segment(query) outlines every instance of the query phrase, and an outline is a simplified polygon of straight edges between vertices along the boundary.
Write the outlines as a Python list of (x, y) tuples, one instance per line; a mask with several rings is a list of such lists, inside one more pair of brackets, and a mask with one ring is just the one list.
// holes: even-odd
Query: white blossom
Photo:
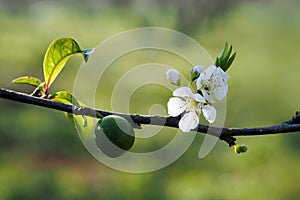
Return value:
[(205, 98), (208, 102), (212, 103), (214, 102), (210, 95), (214, 95), (216, 99), (221, 100), (227, 95), (228, 90), (228, 86), (227, 82), (230, 76), (219, 67), (217, 67), (214, 65), (212, 65), (200, 74), (199, 78), (198, 78), (196, 83), (197, 87), (197, 90), (200, 90)]
[(207, 102), (204, 97), (199, 94), (194, 94), (190, 88), (188, 87), (180, 87), (173, 92), (173, 96), (176, 96), (171, 98), (170, 98), (167, 104), (168, 108), (168, 114), (171, 116), (177, 116), (183, 113), (183, 115), (178, 124), (180, 129), (184, 132), (188, 132), (192, 129), (194, 129), (198, 126), (199, 120), (199, 115), (202, 111), (204, 117), (209, 123), (213, 123), (216, 117), (216, 110), (213, 106), (209, 105), (207, 105)]
[(173, 69), (168, 69), (166, 73), (168, 81), (172, 84), (177, 85), (177, 86), (180, 85), (181, 80), (180, 75), (177, 70)]

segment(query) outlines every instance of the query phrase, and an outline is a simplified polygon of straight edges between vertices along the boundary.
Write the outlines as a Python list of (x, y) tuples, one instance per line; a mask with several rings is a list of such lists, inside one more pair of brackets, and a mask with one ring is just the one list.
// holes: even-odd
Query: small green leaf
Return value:
[(215, 64), (216, 66), (221, 68), (223, 71), (227, 71), (233, 62), (235, 58), (236, 54), (237, 53), (234, 53), (231, 55), (233, 47), (232, 46), (231, 44), (230, 47), (226, 41), (224, 44), (224, 46), (220, 54), (216, 59)]
[(222, 50), (219, 56), (218, 57), (221, 61), (222, 59), (222, 57), (223, 59), (228, 50), (228, 44), (229, 43), (225, 42)]
[(225, 65), (221, 67), (223, 71), (224, 71), (228, 70), (231, 65), (233, 62), (236, 56), (236, 51), (229, 59)]
[(222, 49), (220, 54), (219, 55), (216, 59), (215, 64), (217, 67), (221, 67), (224, 61), (224, 59), (226, 56), (228, 52), (228, 43), (226, 42), (224, 42), (224, 45)]
[(31, 85), (35, 87), (39, 87), (43, 82), (39, 79), (31, 76), (24, 76), (20, 77), (16, 79), (13, 80), (12, 83), (27, 84)]
[[(49, 99), (51, 99), (58, 102), (68, 104), (73, 104), (79, 106), (80, 104), (73, 96), (72, 94), (66, 91), (59, 91), (61, 92), (57, 92), (54, 94), (49, 96)], [(66, 113), (66, 116), (72, 125), (72, 126), (76, 127), (75, 126), (74, 118), (72, 113)], [(84, 116), (81, 117), (84, 118)]]
[(219, 57), (217, 57), (215, 63), (215, 64), (217, 67), (221, 65), (221, 61), (220, 61)]
[(70, 57), (75, 54), (80, 53), (82, 52), (78, 44), (74, 39), (70, 38), (62, 38), (56, 40), (50, 44), (45, 55), (43, 65), (44, 74), (44, 78), (46, 83), (46, 90), (47, 92), (49, 88), (60, 72), (63, 68)]
[(70, 117), (69, 120), (74, 127), (78, 132), (80, 137), (84, 140), (85, 140), (90, 137), (93, 132), (94, 126), (95, 126), (94, 124), (96, 123), (94, 118), (86, 116), (77, 115), (69, 114)]
[[(93, 118), (82, 115), (75, 115), (71, 113), (66, 113), (66, 116), (73, 127), (77, 129), (83, 137), (83, 139), (86, 139), (89, 135), (90, 134), (92, 129), (93, 129)], [(71, 104), (77, 106), (86, 106), (85, 104), (75, 99), (72, 94), (66, 91), (59, 91), (61, 92), (57, 92), (54, 94), (49, 96), (49, 99), (51, 99), (55, 101), (67, 104)], [(99, 117), (101, 115), (98, 113), (95, 115)]]
[[(62, 103), (75, 105), (76, 106), (86, 106), (85, 104), (79, 101), (78, 102), (74, 96), (70, 93), (66, 91), (59, 91), (61, 92), (57, 92), (49, 97), (51, 99)], [(82, 119), (83, 123), (84, 124), (88, 123), (87, 122), (84, 115), (82, 115)], [(103, 116), (96, 112), (96, 116), (99, 117), (103, 117)], [(85, 126), (87, 125), (83, 125)]]
[[(57, 92), (54, 94), (49, 95), (49, 97), (48, 98), (55, 101), (66, 104), (72, 104), (73, 98), (72, 99), (72, 94), (68, 92), (64, 91), (59, 91), (61, 92)], [(66, 111), (65, 115), (69, 121), (72, 125), (74, 127), (75, 127), (75, 123), (74, 121), (73, 114), (71, 113), (67, 113)]]
[(229, 58), (232, 51), (232, 47), (231, 44), (228, 50), (224, 55), (224, 56), (221, 60), (221, 66), (224, 66), (227, 62)]
[(70, 92), (64, 91), (59, 91), (54, 94), (49, 96), (49, 99), (63, 103), (69, 104), (73, 104), (77, 106), (81, 105), (80, 104), (73, 96)]

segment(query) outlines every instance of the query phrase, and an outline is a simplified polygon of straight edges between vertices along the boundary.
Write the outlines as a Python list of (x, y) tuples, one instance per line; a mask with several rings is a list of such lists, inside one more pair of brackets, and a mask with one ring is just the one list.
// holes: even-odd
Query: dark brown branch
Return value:
[[(119, 113), (95, 109), (87, 107), (74, 106), (57, 102), (50, 100), (32, 96), (26, 94), (8, 90), (0, 88), (0, 97), (6, 99), (23, 103), (30, 104), (66, 112), (75, 114), (76, 115), (83, 115), (87, 116), (96, 117), (105, 116), (114, 114), (122, 116), (128, 119), (131, 119), (133, 123), (139, 126), (141, 124), (149, 124), (154, 125), (171, 127), (178, 128), (178, 123), (181, 117), (175, 117), (153, 116), (143, 115), (129, 114)], [(262, 127), (254, 128), (227, 128), (215, 127), (199, 124), (196, 131), (201, 133), (208, 134), (218, 137), (222, 140), (226, 141), (230, 146), (235, 145), (235, 140), (234, 136), (254, 136), (270, 134), (276, 134), (283, 133), (296, 132), (300, 131), (300, 113), (296, 111), (296, 115), (290, 120), (277, 125), (271, 126)]]

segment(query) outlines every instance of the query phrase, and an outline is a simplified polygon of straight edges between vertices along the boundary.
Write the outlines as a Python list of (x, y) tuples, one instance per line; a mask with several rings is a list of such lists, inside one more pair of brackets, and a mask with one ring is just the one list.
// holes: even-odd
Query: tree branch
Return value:
[[(178, 128), (178, 124), (180, 117), (151, 116), (147, 115), (127, 114), (107, 111), (95, 109), (88, 107), (75, 106), (54, 101), (51, 100), (33, 96), (26, 94), (0, 88), (0, 97), (6, 99), (18, 102), (35, 105), (65, 112), (72, 113), (76, 115), (83, 115), (93, 117), (107, 116), (112, 114), (119, 115), (125, 118), (130, 119), (134, 122), (136, 126), (135, 128), (141, 124), (149, 124), (154, 125), (171, 127)], [(300, 112), (296, 112), (296, 114), (293, 118), (288, 121), (272, 126), (261, 127), (253, 128), (228, 128), (216, 127), (199, 124), (196, 130), (197, 132), (212, 135), (226, 142), (231, 146), (235, 144), (235, 140), (234, 136), (254, 136), (270, 134), (278, 134), (283, 133), (296, 132), (300, 131)]]

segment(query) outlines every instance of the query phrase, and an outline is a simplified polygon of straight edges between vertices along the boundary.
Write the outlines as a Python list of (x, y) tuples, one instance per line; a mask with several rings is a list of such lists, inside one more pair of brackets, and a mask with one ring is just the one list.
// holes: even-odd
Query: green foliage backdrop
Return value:
[[(0, 199), (168, 199), (276, 199), (299, 199), (300, 178), (299, 143), (300, 137), (296, 134), (239, 138), (239, 143), (246, 143), (250, 150), (246, 154), (237, 155), (229, 148), (224, 148), (225, 144), (220, 141), (216, 147), (206, 158), (200, 160), (196, 157), (203, 137), (198, 136), (188, 151), (177, 161), (167, 168), (152, 173), (137, 175), (123, 173), (107, 168), (90, 156), (81, 143), (75, 131), (62, 113), (42, 108), (10, 102), (0, 99)], [(192, 37), (203, 45), (213, 56), (217, 55), (224, 41), (230, 41), (238, 53), (237, 58), (228, 72), (231, 77), (229, 84), (229, 93), (227, 97), (227, 111), (226, 126), (239, 127), (271, 125), (289, 119), (299, 107), (300, 91), (298, 82), (300, 71), (299, 65), (300, 25), (299, 1), (286, 1), (282, 3), (275, 1), (254, 2), (240, 3), (232, 7), (229, 11), (207, 21), (190, 25), (189, 30), (193, 30)], [(1, 87), (30, 92), (32, 87), (14, 85), (9, 82), (20, 75), (32, 74), (37, 77), (42, 77), (41, 67), (44, 53), (50, 42), (59, 37), (73, 37), (85, 48), (94, 46), (108, 37), (121, 31), (146, 25), (173, 28), (179, 27), (175, 11), (170, 8), (165, 11), (158, 9), (159, 5), (151, 7), (153, 14), (136, 15), (141, 7), (110, 5), (89, 1), (94, 7), (93, 11), (82, 9), (83, 3), (70, 7), (67, 2), (51, 2), (29, 3), (26, 9), (7, 9), (6, 4), (0, 5), (0, 73)], [(83, 59), (79, 57), (73, 57), (62, 72), (64, 76), (58, 77), (53, 87), (53, 91), (62, 90), (72, 91), (74, 76)], [(133, 112), (144, 112), (142, 103), (148, 105), (168, 99), (170, 93), (162, 90), (158, 98), (152, 93), (153, 99), (143, 98), (138, 94), (132, 97)], [(99, 87), (102, 97), (98, 96), (98, 108), (109, 109), (112, 80), (106, 80), (107, 87)], [(146, 87), (137, 92), (147, 95), (152, 90)], [(110, 69), (107, 73), (122, 73)], [(162, 55), (161, 60), (169, 58)]]

